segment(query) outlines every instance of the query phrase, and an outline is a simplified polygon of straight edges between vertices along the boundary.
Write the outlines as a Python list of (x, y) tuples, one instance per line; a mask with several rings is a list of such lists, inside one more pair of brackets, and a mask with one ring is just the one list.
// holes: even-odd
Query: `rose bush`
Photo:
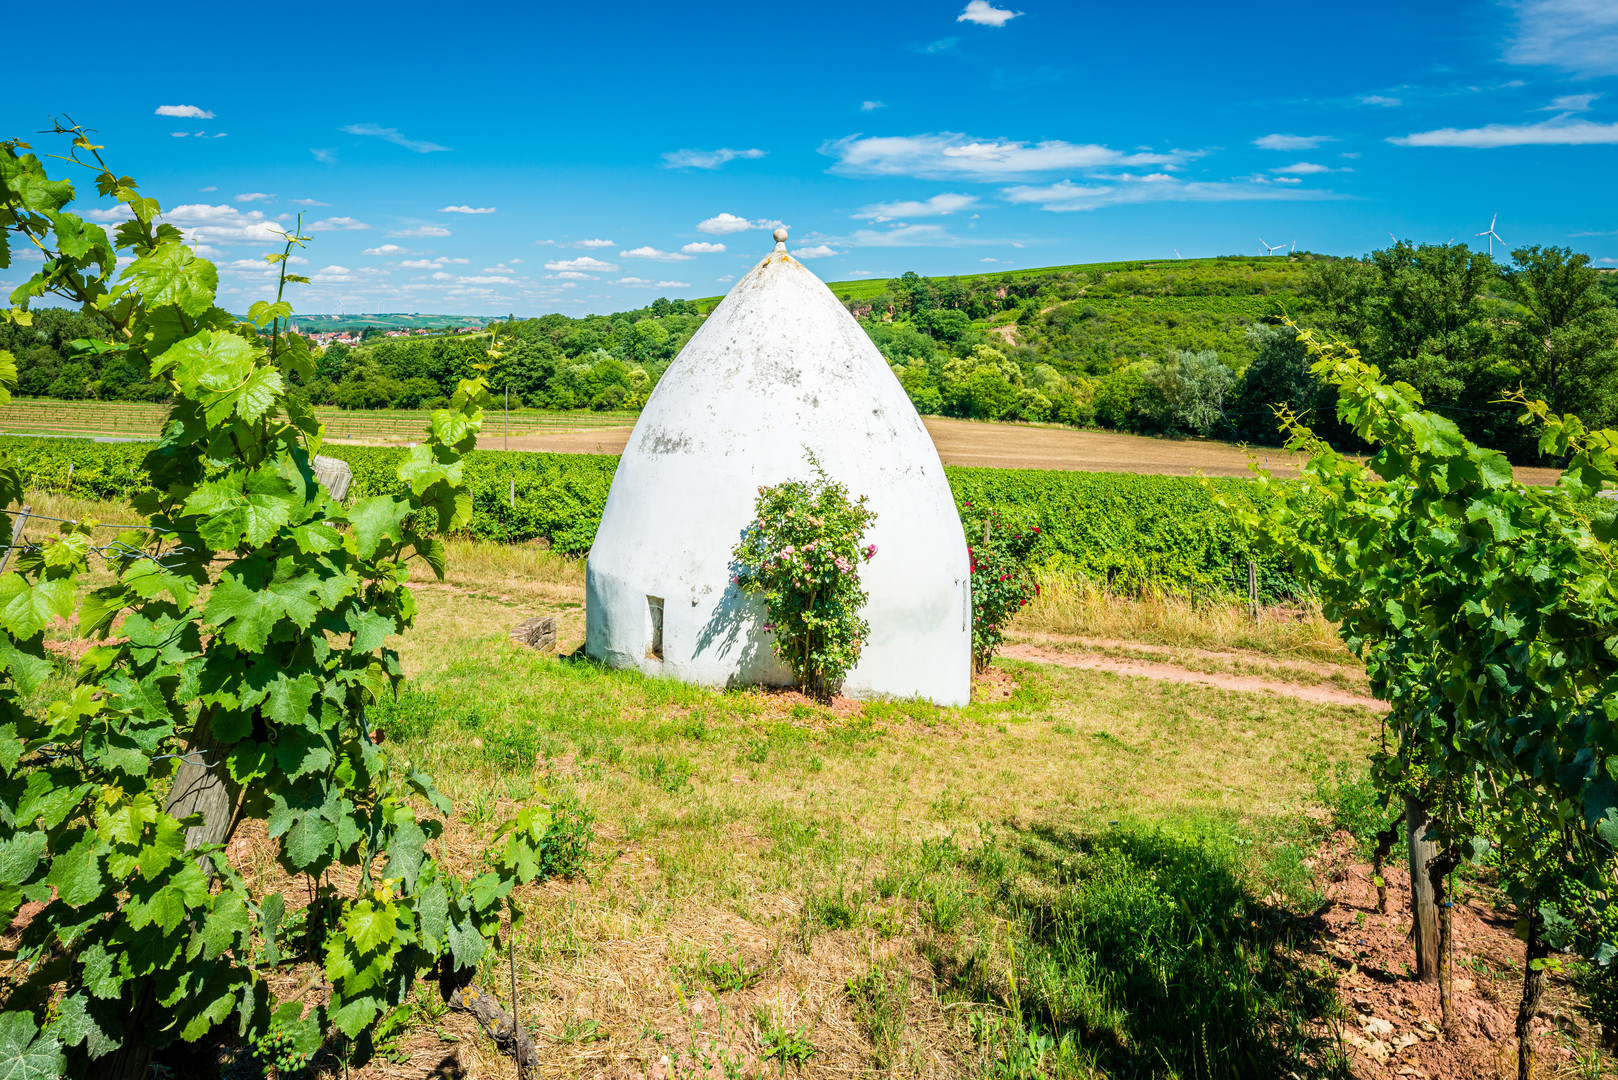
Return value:
[(870, 627), (859, 614), (868, 597), (859, 580), (859, 567), (877, 554), (876, 544), (861, 544), (865, 531), (876, 518), (864, 496), (851, 500), (847, 488), (829, 477), (812, 453), (807, 455), (815, 474), (809, 481), (794, 480), (758, 489), (754, 520), (733, 552), (733, 583), (746, 592), (762, 594), (767, 610), (765, 629), (773, 633), (776, 655), (787, 665), (803, 693), (824, 698), (834, 691), (857, 661)]
[(962, 506), (962, 522), (968, 536), (973, 608), (973, 658), (976, 671), (984, 670), (1004, 638), (1004, 629), (1019, 610), (1038, 595), (1039, 587), (1033, 568), (1037, 561), (1036, 552), (1044, 538), (1039, 526), (1019, 530), (1002, 523), (996, 511), (975, 508), (968, 502)]

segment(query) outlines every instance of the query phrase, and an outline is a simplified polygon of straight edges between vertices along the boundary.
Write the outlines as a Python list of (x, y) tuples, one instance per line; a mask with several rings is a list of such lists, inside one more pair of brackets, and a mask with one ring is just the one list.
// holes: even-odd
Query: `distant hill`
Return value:
[[(1298, 252), (1287, 256), (1258, 256), (1236, 255), (1207, 258), (1118, 261), (990, 271), (959, 275), (929, 277), (934, 284), (957, 282), (967, 286), (992, 282), (1026, 282), (1031, 280), (1065, 276), (1092, 277), (1102, 275), (1152, 273), (1157, 279), (1187, 277), (1206, 280), (1210, 274), (1218, 279), (1230, 273), (1260, 268), (1275, 276), (1301, 270), (1304, 263), (1330, 257), (1306, 252)], [(842, 301), (869, 299), (886, 294), (889, 278), (867, 279), (825, 282)], [(690, 301), (708, 311), (723, 298), (716, 296)], [(1186, 295), (1187, 290), (1171, 288), (1166, 293)], [(1192, 295), (1204, 293), (1200, 288), (1189, 291)]]
[(505, 316), (498, 315), (461, 315), (402, 313), (379, 313), (375, 314), (298, 314), (293, 320), (293, 328), (304, 333), (322, 333), (359, 330), (370, 328), (408, 330), (450, 327), (482, 327)]

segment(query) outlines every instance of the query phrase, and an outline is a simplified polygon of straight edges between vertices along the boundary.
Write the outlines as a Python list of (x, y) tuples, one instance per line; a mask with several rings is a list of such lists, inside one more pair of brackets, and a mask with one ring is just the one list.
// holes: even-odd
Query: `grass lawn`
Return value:
[[(423, 587), (417, 630), (399, 642), (411, 688), (375, 718), (400, 751), (433, 774), (458, 806), (443, 848), (471, 859), (491, 826), (530, 799), (588, 811), (595, 836), (586, 877), (534, 891), (517, 949), (516, 976), (523, 1020), (539, 1030), (546, 1066), (559, 1074), (716, 1075), (789, 1067), (807, 1075), (896, 1074), (1113, 1075), (1177, 1075), (1332, 1074), (1340, 1065), (1318, 1022), (1331, 1009), (1325, 976), (1294, 947), (1315, 898), (1304, 863), (1328, 816), (1318, 797), (1320, 777), (1339, 764), (1362, 762), (1379, 725), (1368, 710), (1035, 664), (999, 662), (963, 710), (899, 701), (834, 712), (788, 695), (702, 689), (518, 648), (505, 633), (530, 614), (557, 613), (564, 655), (583, 641), (581, 568), (534, 547), (453, 546), (448, 582)], [(411, 1038), (414, 1065), (453, 1050), (490, 1076), (510, 1067), (465, 1024), (454, 1047), (438, 1043), (449, 1022), (426, 1006)], [(1296, 629), (1253, 642), (1255, 655), (1330, 652), (1330, 645)], [(1208, 617), (1201, 642), (1255, 631)], [(1064, 593), (1038, 626), (1078, 617)], [(507, 988), (504, 956), (486, 972), (486, 986)], [(1114, 600), (1110, 605), (1136, 624), (1150, 616)], [(1156, 621), (1191, 617), (1160, 603)]]
[[(1326, 959), (1306, 947), (1319, 898), (1307, 862), (1332, 817), (1321, 790), (1325, 775), (1359, 775), (1380, 721), (1370, 709), (1034, 663), (998, 661), (961, 710), (903, 701), (828, 709), (789, 694), (709, 690), (613, 670), (570, 656), (583, 640), (583, 566), (537, 547), (450, 542), (448, 579), (418, 584), (418, 625), (397, 643), (410, 681), (399, 702), (377, 705), (370, 717), (399, 754), (432, 772), (457, 809), (437, 847), (450, 867), (472, 872), (492, 828), (520, 807), (540, 801), (591, 841), (583, 875), (528, 890), (514, 954), (491, 954), (478, 982), (507, 998), (511, 982), (548, 1076), (735, 1077), (787, 1073), (806, 1076), (1333, 1076), (1347, 1069), (1328, 1021), (1338, 1010)], [(1354, 667), (1333, 638), (1311, 619), (1251, 620), (1165, 601), (1120, 601), (1055, 582), (1019, 630), (1120, 651), (1176, 646), (1181, 662), (1256, 668), (1303, 684)], [(351, 1076), (516, 1075), (467, 1016), (447, 1012), (426, 984), (380, 1029), (377, 1059)], [(264, 890), (282, 887), (262, 825), (234, 839), (227, 856)], [(559, 616), (559, 655), (534, 653), (509, 641), (511, 627), (541, 612)], [(118, 520), (118, 508), (34, 496), (42, 514)], [(319, 994), (319, 972), (287, 971), (277, 992)]]

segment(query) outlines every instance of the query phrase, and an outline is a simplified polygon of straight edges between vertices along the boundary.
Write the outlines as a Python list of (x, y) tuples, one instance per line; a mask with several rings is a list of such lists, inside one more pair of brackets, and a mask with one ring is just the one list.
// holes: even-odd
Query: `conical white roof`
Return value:
[(867, 335), (820, 280), (780, 245), (734, 286), (663, 375), (631, 435), (614, 478), (587, 570), (587, 653), (601, 660), (709, 685), (784, 684), (792, 680), (773, 655), (758, 601), (730, 585), (730, 553), (752, 517), (757, 487), (810, 476), (805, 447), (854, 495), (866, 495), (878, 517), (865, 539), (878, 545), (878, 555), (860, 571), (870, 599), (863, 613), (872, 628), (859, 664), (845, 680), (843, 692), (854, 696), (922, 697), (944, 704), (965, 704), (970, 690), (970, 589), (964, 537), (938, 454), (903, 389)]

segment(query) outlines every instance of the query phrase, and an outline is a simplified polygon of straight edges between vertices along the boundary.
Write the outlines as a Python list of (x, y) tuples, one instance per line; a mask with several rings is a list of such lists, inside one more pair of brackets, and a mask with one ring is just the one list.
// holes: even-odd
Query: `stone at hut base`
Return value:
[(542, 652), (554, 652), (556, 647), (556, 620), (554, 616), (536, 616), (519, 624), (511, 631), (510, 636), (515, 643)]

